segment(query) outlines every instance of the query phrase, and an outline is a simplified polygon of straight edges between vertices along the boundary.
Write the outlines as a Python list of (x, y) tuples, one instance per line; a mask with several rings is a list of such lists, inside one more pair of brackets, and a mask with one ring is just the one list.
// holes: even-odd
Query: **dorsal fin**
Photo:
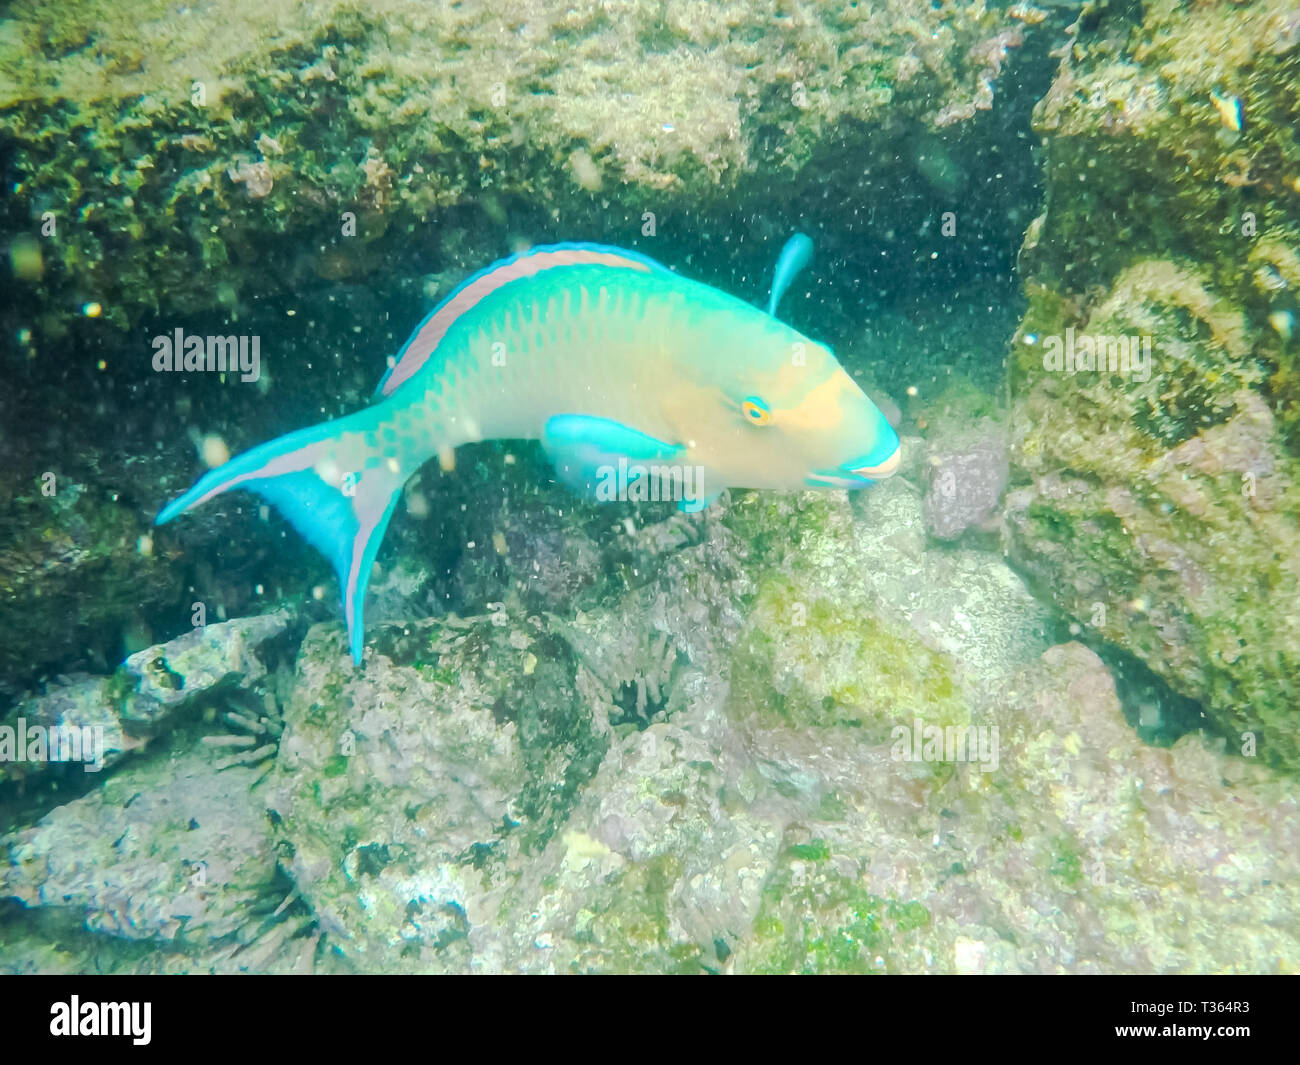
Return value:
[(769, 314), (775, 317), (782, 297), (797, 276), (811, 260), (813, 251), (812, 240), (805, 234), (796, 231), (789, 239), (783, 248), (776, 266), (767, 310)]
[(548, 270), (567, 266), (596, 265), (647, 272), (671, 273), (664, 266), (641, 254), (610, 246), (588, 243), (564, 243), (539, 246), (498, 261), (474, 274), (460, 285), (418, 325), (377, 387), (376, 398), (390, 395), (423, 366), (456, 320), (505, 284)]

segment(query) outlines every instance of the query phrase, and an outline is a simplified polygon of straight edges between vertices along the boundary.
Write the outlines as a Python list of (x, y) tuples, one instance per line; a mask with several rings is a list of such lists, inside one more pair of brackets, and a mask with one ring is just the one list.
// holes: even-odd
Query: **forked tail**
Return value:
[(372, 565), (405, 480), (429, 457), (379, 441), (391, 403), (382, 404), (260, 445), (205, 474), (189, 491), (160, 510), (155, 522), (158, 526), (223, 492), (236, 488), (254, 491), (276, 507), (304, 537), (333, 563), (339, 582), (351, 653), (358, 664), (362, 659), (364, 600)]

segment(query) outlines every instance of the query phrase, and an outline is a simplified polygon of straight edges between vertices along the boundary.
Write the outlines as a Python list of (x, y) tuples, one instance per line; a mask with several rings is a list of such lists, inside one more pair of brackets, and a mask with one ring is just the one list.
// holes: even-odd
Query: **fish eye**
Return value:
[(755, 425), (766, 425), (770, 420), (771, 416), (769, 408), (761, 399), (752, 396), (745, 399), (741, 405), (742, 412), (748, 422)]

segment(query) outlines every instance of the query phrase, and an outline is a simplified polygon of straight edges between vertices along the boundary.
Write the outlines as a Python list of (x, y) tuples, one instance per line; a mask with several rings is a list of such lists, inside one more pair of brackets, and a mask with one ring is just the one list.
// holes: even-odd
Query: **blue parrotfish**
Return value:
[[(696, 472), (692, 493), (677, 497), (683, 511), (703, 510), (726, 489), (859, 488), (893, 474), (900, 464), (900, 442), (892, 426), (827, 348), (766, 312), (709, 285), (689, 280), (640, 253), (598, 244), (569, 243), (534, 247), (493, 264), (467, 279), (418, 325), (380, 382), (372, 404), (361, 411), (263, 443), (203, 475), (191, 489), (159, 511), (157, 525), (232, 488), (251, 490), (273, 504), (335, 566), (351, 653), (360, 664), (363, 648), (363, 610), (367, 583), (386, 528), (407, 479), (435, 455), (447, 460), (460, 445), (491, 439), (537, 439), (565, 484), (600, 499), (610, 470), (689, 469)], [(771, 290), (771, 312), (811, 253), (811, 242), (800, 233), (786, 247)]]

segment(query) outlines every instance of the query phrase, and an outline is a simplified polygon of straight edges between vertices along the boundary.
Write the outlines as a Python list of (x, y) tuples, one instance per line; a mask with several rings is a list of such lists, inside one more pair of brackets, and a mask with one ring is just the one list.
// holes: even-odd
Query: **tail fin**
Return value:
[(160, 510), (154, 524), (162, 524), (217, 495), (234, 488), (252, 490), (277, 507), (290, 523), (334, 565), (339, 581), (352, 656), (359, 665), (362, 657), (364, 598), (373, 563), (404, 482), (423, 460), (378, 443), (387, 403), (336, 420), (290, 434), (254, 448), (204, 475), (189, 491)]

